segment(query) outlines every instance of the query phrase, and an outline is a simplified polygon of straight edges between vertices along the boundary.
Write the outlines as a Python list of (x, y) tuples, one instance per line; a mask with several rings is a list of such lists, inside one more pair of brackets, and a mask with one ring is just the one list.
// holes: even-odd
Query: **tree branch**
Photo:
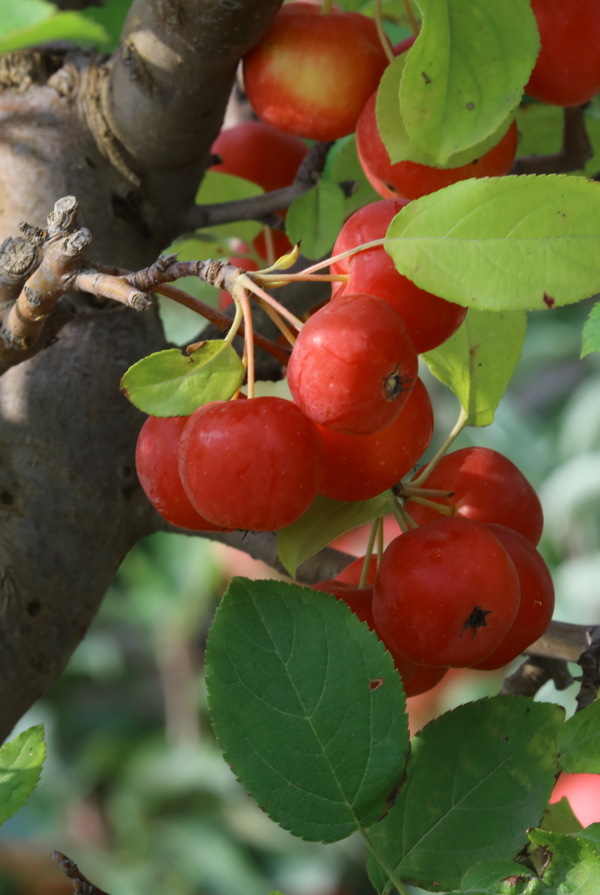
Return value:
[(510, 172), (512, 174), (535, 174), (566, 173), (583, 169), (586, 163), (593, 155), (593, 148), (587, 132), (585, 118), (585, 106), (565, 107), (563, 111), (563, 140), (561, 148), (558, 153), (545, 155), (534, 155), (526, 156), (516, 159)]

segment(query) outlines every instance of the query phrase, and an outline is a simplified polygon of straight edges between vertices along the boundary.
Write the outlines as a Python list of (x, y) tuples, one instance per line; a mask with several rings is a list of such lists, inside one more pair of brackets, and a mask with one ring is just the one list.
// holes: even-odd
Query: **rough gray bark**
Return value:
[[(211, 144), (219, 128), (240, 56), (259, 38), (272, 19), (282, 0), (135, 0), (128, 18), (121, 45), (112, 59), (101, 61), (76, 50), (11, 54), (0, 61), (0, 240), (17, 233), (22, 220), (41, 228), (58, 197), (76, 195), (80, 201), (82, 223), (94, 236), (91, 254), (99, 263), (137, 269), (150, 263), (178, 233), (202, 177)], [(133, 456), (141, 415), (119, 394), (119, 379), (129, 364), (161, 346), (164, 340), (157, 316), (88, 302), (78, 297), (76, 318), (61, 331), (57, 342), (7, 372), (0, 380), (0, 740), (7, 736), (23, 712), (47, 689), (82, 639), (119, 564), (133, 544), (158, 524), (136, 481)]]

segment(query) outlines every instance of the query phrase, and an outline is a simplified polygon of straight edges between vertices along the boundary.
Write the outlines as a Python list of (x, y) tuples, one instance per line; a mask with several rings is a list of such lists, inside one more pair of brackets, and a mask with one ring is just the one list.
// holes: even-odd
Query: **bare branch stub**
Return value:
[(102, 890), (89, 881), (81, 872), (75, 862), (59, 851), (53, 851), (52, 856), (58, 864), (60, 868), (67, 877), (72, 880), (75, 895), (107, 895), (109, 894)]
[(588, 647), (577, 660), (582, 670), (581, 676), (575, 679), (582, 683), (577, 697), (577, 711), (581, 710), (592, 703), (597, 698), (600, 685), (600, 625), (587, 630), (586, 636)]

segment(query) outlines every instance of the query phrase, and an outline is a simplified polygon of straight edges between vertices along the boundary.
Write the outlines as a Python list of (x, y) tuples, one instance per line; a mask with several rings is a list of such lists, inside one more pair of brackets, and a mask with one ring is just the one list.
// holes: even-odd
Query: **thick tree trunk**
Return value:
[[(61, 51), (12, 54), (0, 70), (0, 240), (17, 233), (22, 220), (41, 228), (58, 197), (76, 195), (81, 207), (81, 223), (93, 232), (92, 257), (100, 263), (137, 269), (151, 263), (176, 235), (193, 199), (222, 119), (239, 57), (263, 34), (282, 0), (140, 0), (132, 5), (120, 48), (112, 59), (101, 63), (82, 53)], [(134, 446), (142, 416), (119, 394), (119, 378), (131, 363), (164, 344), (157, 316), (78, 299), (76, 316), (49, 347), (10, 370), (0, 380), (0, 740), (7, 736), (20, 716), (50, 685), (81, 641), (120, 562), (133, 544), (158, 525), (135, 479)]]

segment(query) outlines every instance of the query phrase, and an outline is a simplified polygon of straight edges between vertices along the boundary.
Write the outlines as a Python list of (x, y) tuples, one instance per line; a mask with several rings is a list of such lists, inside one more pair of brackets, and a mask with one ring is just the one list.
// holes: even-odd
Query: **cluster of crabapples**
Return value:
[[(409, 696), (436, 685), (450, 667), (503, 668), (543, 634), (553, 614), (554, 594), (550, 573), (536, 547), (542, 532), (542, 508), (533, 488), (509, 459), (490, 449), (475, 446), (452, 451), (420, 472), (413, 473), (433, 435), (433, 409), (427, 390), (418, 375), (418, 355), (442, 345), (462, 324), (467, 310), (421, 289), (399, 273), (381, 244), (332, 262), (332, 298), (306, 319), (293, 345), (286, 372), (291, 398), (235, 396), (233, 400), (204, 404), (189, 417), (148, 417), (139, 436), (136, 459), (139, 479), (153, 506), (173, 525), (190, 530), (278, 530), (297, 522), (319, 495), (338, 501), (364, 501), (393, 489), (406, 525), (380, 556), (353, 561), (337, 578), (313, 586), (346, 602), (378, 635), (393, 656)], [(223, 131), (214, 146), (215, 169), (242, 176), (270, 191), (289, 184), (308, 149), (304, 140), (335, 140), (356, 130), (360, 163), (381, 199), (356, 211), (345, 223), (332, 250), (336, 256), (384, 237), (392, 219), (411, 200), (466, 177), (507, 174), (516, 153), (516, 128), (512, 123), (497, 145), (461, 168), (437, 169), (407, 161), (392, 165), (377, 130), (374, 95), (387, 62), (374, 22), (364, 16), (334, 9), (326, 15), (312, 2), (284, 4), (263, 41), (244, 59), (244, 84), (259, 119)], [(562, 51), (545, 32), (547, 19), (558, 0), (531, 3), (540, 22), (542, 49), (527, 90), (547, 101), (568, 105), (585, 101), (600, 89), (600, 72), (577, 67), (578, 83), (585, 81), (575, 99), (554, 92), (553, 77), (571, 64), (552, 55)], [(264, 244), (254, 242), (254, 258), (235, 259), (236, 266), (256, 269), (256, 257), (266, 257)], [(323, 89), (330, 80), (345, 87), (343, 91)], [(582, 54), (587, 64), (600, 56)], [(275, 230), (269, 239), (285, 238)]]

